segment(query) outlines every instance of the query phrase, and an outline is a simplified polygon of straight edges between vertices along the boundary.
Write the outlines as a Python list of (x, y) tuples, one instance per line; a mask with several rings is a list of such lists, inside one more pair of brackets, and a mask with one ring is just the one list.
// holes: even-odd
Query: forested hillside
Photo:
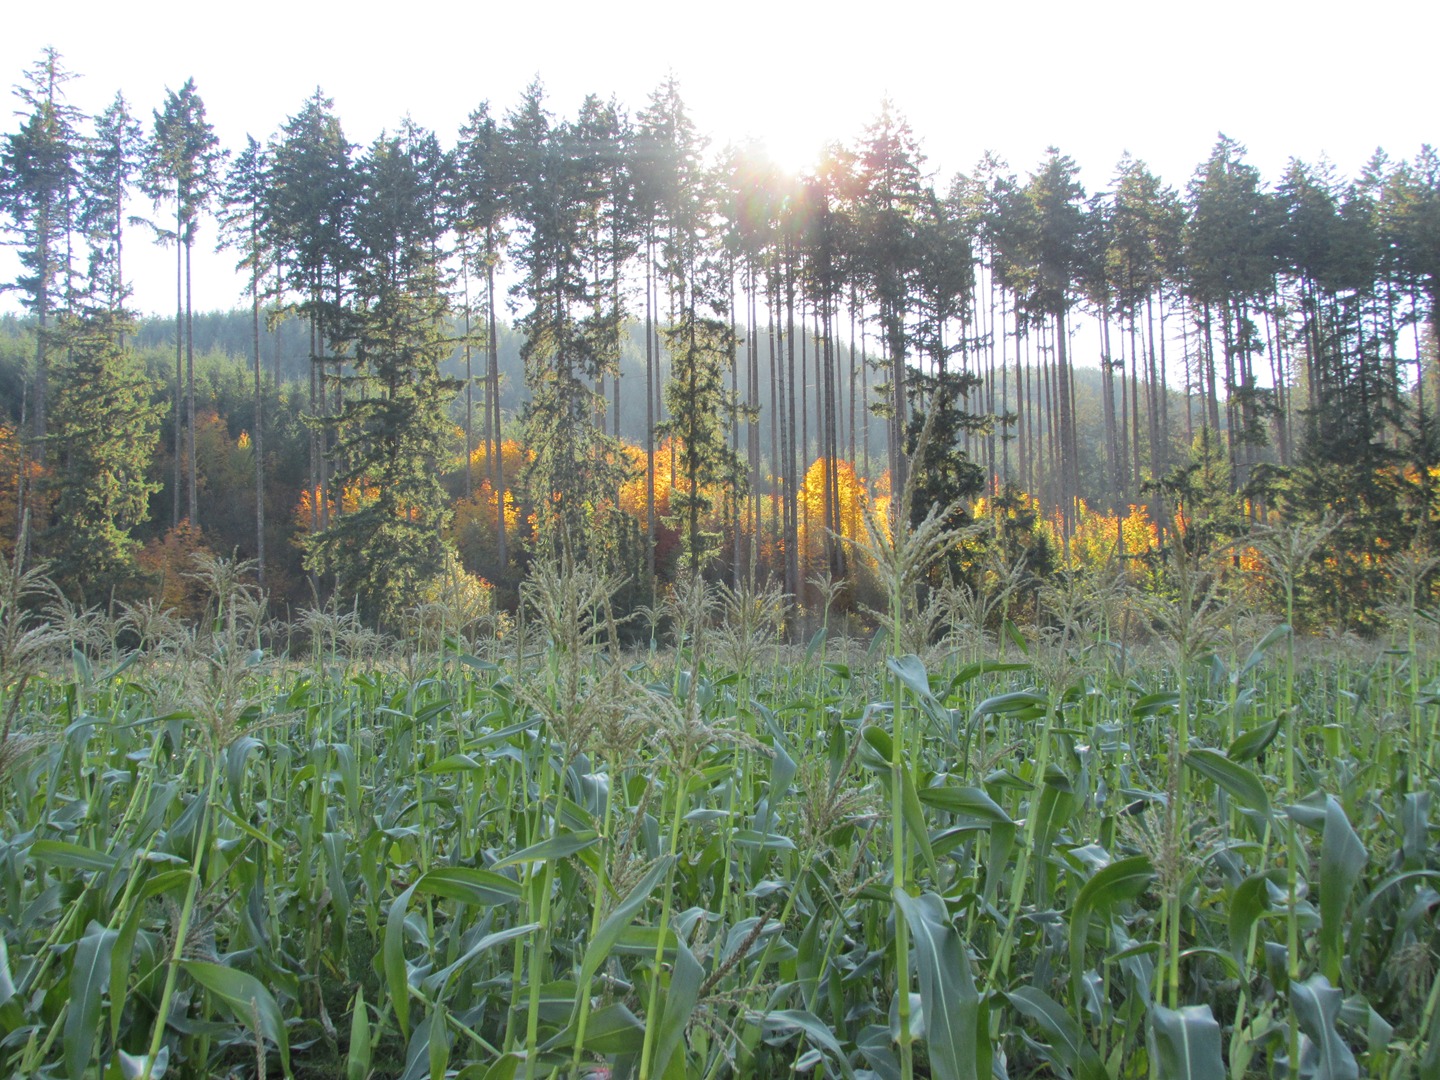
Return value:
[[(193, 79), (148, 113), (123, 98), (93, 117), (68, 105), (63, 59), (47, 51), (16, 87), (17, 120), (0, 147), (0, 222), (24, 267), (10, 286), (23, 311), (0, 328), (0, 390), (6, 415), (0, 531), (52, 561), (66, 592), (88, 604), (155, 596), (182, 603), (184, 562), (195, 549), (251, 557), (276, 604), (333, 597), (382, 622), (436, 589), (497, 587), (508, 605), (532, 558), (562, 555), (622, 572), (638, 605), (687, 566), (730, 581), (773, 576), (789, 594), (815, 601), (834, 579), (846, 606), (875, 592), (851, 546), (871, 512), (893, 532), (937, 512), (966, 533), (941, 573), (978, 585), (991, 554), (1042, 575), (1086, 560), (1135, 560), (1179, 537), (1196, 550), (1243, 549), (1255, 529), (1341, 519), (1320, 618), (1362, 624), (1373, 616), (1393, 552), (1431, 542), (1440, 384), (1427, 380), (1440, 282), (1440, 159), (1428, 145), (1406, 160), (1379, 151), (1359, 177), (1300, 160), (1268, 179), (1223, 135), (1179, 190), (1127, 155), (1105, 191), (1087, 192), (1061, 150), (1022, 170), (989, 156), (943, 185), (927, 173), (922, 139), (887, 102), (857, 137), (794, 177), (746, 147), (710, 147), (671, 80), (635, 109), (614, 101), (550, 102), (537, 80), (505, 111), (481, 102), (460, 132), (430, 132), (406, 121), (364, 148), (351, 143), (330, 101), (318, 90), (264, 140), (222, 148)], [(124, 252), (158, 241), (175, 252), (177, 317), (135, 323)], [(232, 314), (191, 311), (195, 245), (219, 243), (231, 250), (252, 304)]]

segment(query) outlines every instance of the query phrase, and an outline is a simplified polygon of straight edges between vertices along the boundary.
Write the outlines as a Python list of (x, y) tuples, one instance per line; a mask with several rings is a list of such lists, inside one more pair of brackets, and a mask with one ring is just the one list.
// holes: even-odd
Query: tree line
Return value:
[[(940, 504), (963, 526), (982, 494), (997, 517), (1053, 516), (1059, 545), (1067, 545), (1089, 505), (1121, 515), (1133, 503), (1193, 545), (1223, 545), (1259, 523), (1343, 512), (1354, 569), (1431, 533), (1439, 383), (1426, 381), (1440, 297), (1440, 157), (1427, 145), (1410, 161), (1377, 153), (1357, 178), (1295, 160), (1271, 186), (1224, 135), (1181, 192), (1127, 155), (1106, 192), (1086, 192), (1075, 161), (1054, 148), (1025, 175), (990, 154), (943, 189), (928, 172), (918, 138), (888, 102), (852, 144), (831, 146), (802, 176), (786, 175), (753, 146), (710, 148), (670, 78), (636, 112), (592, 94), (570, 118), (556, 114), (537, 79), (502, 116), (482, 102), (449, 144), (407, 119), (363, 148), (349, 142), (332, 102), (318, 90), (268, 138), (222, 149), (192, 79), (144, 120), (122, 96), (93, 118), (68, 104), (63, 60), (48, 49), (16, 87), (19, 126), (0, 143), (0, 223), (21, 258), (14, 289), (29, 316), (34, 348), (8, 387), (13, 525), (87, 602), (137, 590), (138, 540), (182, 532), (205, 541), (205, 400), (198, 402), (192, 255), (199, 241), (230, 248), (247, 288), (251, 531), (232, 542), (266, 574), (298, 557), (311, 589), (357, 603), (368, 619), (389, 620), (442, 579), (468, 573), (513, 586), (534, 557), (591, 560), (629, 574), (638, 604), (681, 565), (740, 578), (771, 573), (795, 596), (812, 576), (852, 577), (845, 516), (857, 499), (907, 501), (915, 523)], [(175, 249), (176, 314), (163, 390), (139, 362), (123, 255), (136, 234)], [(456, 549), (457, 512), (487, 531), (483, 560)], [(273, 488), (287, 469), (301, 490), (278, 530)], [(514, 343), (524, 391), (502, 378), (501, 341)], [(304, 362), (281, 367), (281, 334)], [(644, 418), (622, 436), (621, 416)]]

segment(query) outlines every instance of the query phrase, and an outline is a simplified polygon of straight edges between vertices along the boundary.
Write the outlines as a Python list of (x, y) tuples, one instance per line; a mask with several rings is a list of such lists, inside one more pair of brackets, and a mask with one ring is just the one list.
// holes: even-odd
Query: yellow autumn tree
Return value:
[[(827, 460), (823, 457), (816, 459), (807, 470), (798, 494), (801, 566), (802, 578), (823, 571), (826, 565), (826, 493), (830, 489)], [(858, 476), (852, 463), (843, 459), (836, 462), (836, 486), (838, 490), (838, 511), (835, 517), (839, 525), (839, 535), (848, 541), (859, 541), (864, 533), (863, 516), (868, 496), (864, 481)]]
[(1159, 545), (1158, 529), (1149, 517), (1145, 507), (1132, 504), (1124, 516), (1091, 509), (1081, 499), (1075, 527), (1070, 540), (1068, 565), (1072, 568), (1102, 569), (1114, 560), (1125, 559), (1132, 565), (1135, 558), (1155, 551)]

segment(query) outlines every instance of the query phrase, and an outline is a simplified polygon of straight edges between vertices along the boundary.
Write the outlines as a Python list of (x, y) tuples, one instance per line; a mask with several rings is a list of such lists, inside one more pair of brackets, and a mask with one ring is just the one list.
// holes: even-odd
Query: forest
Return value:
[[(153, 1080), (166, 1076), (655, 1080), (801, 1075), (866, 1080), (1440, 1077), (1440, 604), (1440, 377), (1440, 154), (1376, 155), (1356, 178), (1301, 160), (1267, 179), (1223, 133), (1180, 190), (1128, 155), (1098, 192), (1058, 147), (1020, 172), (991, 154), (942, 185), (927, 170), (922, 140), (891, 103), (796, 176), (748, 146), (712, 147), (670, 77), (637, 109), (597, 96), (553, 105), (538, 78), (504, 111), (481, 101), (458, 132), (430, 132), (409, 121), (358, 147), (319, 88), (265, 138), (222, 147), (193, 78), (146, 110), (119, 95), (94, 117), (69, 104), (64, 60), (51, 49), (19, 77), (14, 125), (0, 139), (0, 230), (19, 258), (0, 321), (0, 1077)], [(147, 243), (174, 254), (175, 316), (138, 317), (126, 268)], [(247, 301), (233, 312), (193, 309), (195, 253), (227, 250)]]
[[(1071, 562), (1074, 530), (1141, 509), (1156, 538), (1144, 551), (1128, 551), (1118, 527), (1114, 556), (1134, 561), (1179, 535), (1204, 548), (1240, 543), (1254, 529), (1343, 517), (1343, 537), (1315, 621), (1362, 628), (1372, 621), (1388, 554), (1430, 541), (1437, 385), (1427, 380), (1440, 246), (1440, 163), (1431, 147), (1398, 162), (1379, 151), (1358, 179), (1297, 160), (1269, 185), (1223, 135), (1180, 193), (1127, 156), (1107, 192), (1087, 193), (1058, 149), (1022, 176), (991, 156), (937, 191), (917, 137), (888, 103), (851, 146), (835, 146), (803, 176), (786, 176), (746, 147), (709, 148), (670, 80), (637, 112), (591, 96), (570, 120), (553, 113), (537, 80), (502, 117), (482, 103), (449, 144), (405, 121), (364, 149), (348, 143), (330, 102), (318, 91), (265, 142), (220, 148), (192, 81), (143, 122), (121, 95), (103, 115), (85, 118), (66, 104), (63, 60), (47, 52), (16, 88), (23, 123), (4, 143), (4, 224), (25, 270), (11, 286), (24, 311), (3, 329), (8, 539), (28, 520), (27, 545), (53, 562), (69, 595), (89, 603), (153, 595), (178, 554), (203, 549), (255, 559), (268, 592), (283, 605), (329, 595), (394, 624), (395, 600), (457, 572), (484, 582), (510, 610), (530, 559), (560, 549), (627, 574), (641, 603), (688, 565), (732, 582), (773, 579), (813, 607), (816, 576), (845, 582), (847, 599), (876, 592), (846, 553), (867, 507), (880, 513), (915, 472), (914, 522), (936, 505), (976, 530), (948, 571), (973, 583), (985, 547), (1024, 544), (1042, 574)], [(177, 318), (133, 327), (123, 257), (127, 244), (159, 242), (175, 250)], [(224, 244), (251, 299), (244, 313), (196, 313), (189, 307), (189, 256), (196, 244)]]

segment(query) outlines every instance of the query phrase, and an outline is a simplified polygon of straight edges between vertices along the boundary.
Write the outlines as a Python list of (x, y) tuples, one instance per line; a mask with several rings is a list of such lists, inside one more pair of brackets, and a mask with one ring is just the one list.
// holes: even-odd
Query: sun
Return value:
[(785, 130), (764, 134), (759, 138), (764, 155), (780, 173), (795, 178), (813, 174), (819, 166), (826, 140), (816, 132), (800, 130), (788, 125)]

